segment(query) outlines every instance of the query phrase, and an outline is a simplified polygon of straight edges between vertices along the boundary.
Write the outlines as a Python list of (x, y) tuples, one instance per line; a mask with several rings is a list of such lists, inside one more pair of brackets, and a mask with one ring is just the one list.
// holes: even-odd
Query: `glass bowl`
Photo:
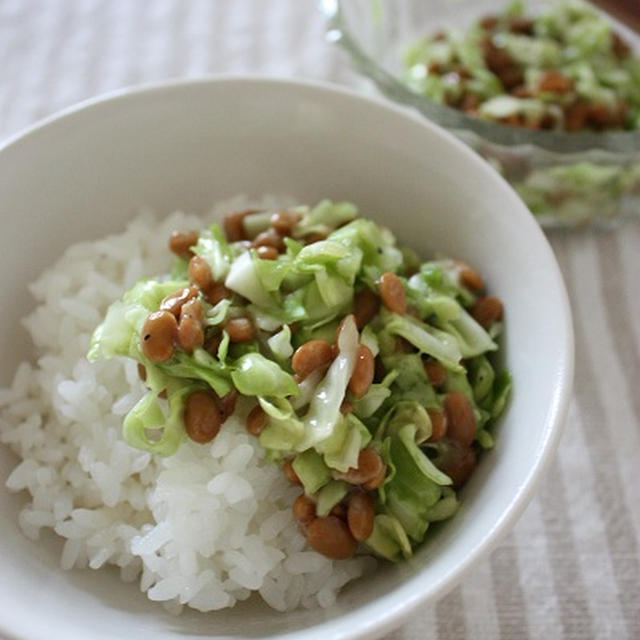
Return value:
[[(503, 9), (507, 1), (497, 0), (320, 0), (320, 11), (328, 18), (327, 39), (341, 45), (348, 53), (354, 68), (377, 85), (386, 96), (399, 103), (416, 108), (428, 118), (451, 131), (492, 164), (518, 192), (544, 228), (570, 228), (591, 224), (609, 226), (640, 212), (640, 131), (577, 132), (573, 133), (526, 129), (478, 119), (459, 110), (435, 102), (411, 89), (403, 80), (402, 56), (406, 47), (420, 37), (444, 28), (463, 29), (477, 18)], [(608, 16), (617, 31), (631, 44), (635, 52), (640, 52), (640, 37)], [(527, 2), (527, 13), (535, 13), (551, 2), (535, 0)]]

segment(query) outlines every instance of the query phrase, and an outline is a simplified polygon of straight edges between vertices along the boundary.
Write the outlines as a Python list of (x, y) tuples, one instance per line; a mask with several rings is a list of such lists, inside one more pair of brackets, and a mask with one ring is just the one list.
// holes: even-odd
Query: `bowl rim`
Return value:
[[(508, 147), (521, 146), (532, 147), (562, 155), (594, 151), (635, 155), (640, 151), (640, 130), (596, 132), (577, 132), (534, 130), (481, 119), (444, 104), (440, 104), (411, 89), (396, 76), (388, 71), (363, 49), (351, 32), (344, 15), (344, 0), (318, 0), (318, 10), (327, 18), (326, 39), (341, 46), (347, 52), (354, 67), (365, 77), (372, 81), (387, 97), (415, 108), (441, 126), (458, 131), (472, 134), (484, 141)], [(620, 29), (620, 24), (609, 14), (589, 3), (597, 11)]]
[[(440, 598), (457, 585), (463, 576), (478, 564), (506, 535), (529, 503), (539, 481), (550, 464), (560, 439), (572, 396), (574, 365), (574, 336), (569, 298), (559, 266), (549, 243), (536, 221), (506, 181), (465, 144), (448, 131), (403, 106), (375, 97), (366, 96), (351, 89), (323, 81), (252, 74), (210, 74), (186, 79), (170, 79), (121, 88), (92, 97), (58, 111), (17, 132), (0, 143), (0, 155), (52, 126), (63, 124), (78, 115), (134, 100), (150, 99), (204, 85), (236, 85), (280, 87), (314, 94), (318, 96), (327, 95), (358, 103), (364, 108), (379, 110), (411, 122), (445, 140), (487, 175), (490, 180), (498, 181), (519, 207), (528, 233), (533, 234), (546, 256), (559, 297), (558, 319), (563, 333), (562, 350), (558, 358), (558, 369), (555, 374), (555, 385), (537, 453), (531, 464), (530, 471), (514, 493), (503, 513), (482, 538), (453, 569), (427, 591), (416, 589), (422, 579), (420, 571), (392, 591), (367, 604), (320, 622), (314, 626), (282, 634), (291, 640), (311, 640), (323, 634), (331, 638), (375, 638), (395, 628), (423, 602)], [(14, 615), (0, 620), (0, 632), (11, 637), (31, 631), (45, 638), (51, 629), (34, 617), (26, 623)]]

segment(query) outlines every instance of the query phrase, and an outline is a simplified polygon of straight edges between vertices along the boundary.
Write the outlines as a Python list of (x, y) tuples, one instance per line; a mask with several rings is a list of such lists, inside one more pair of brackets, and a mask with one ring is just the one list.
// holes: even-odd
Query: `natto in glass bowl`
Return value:
[[(327, 21), (327, 39), (340, 45), (346, 50), (354, 67), (390, 99), (415, 108), (434, 122), (450, 130), (493, 165), (516, 190), (544, 228), (572, 228), (590, 225), (610, 227), (629, 217), (640, 214), (640, 129), (585, 130), (576, 132), (525, 128), (483, 119), (433, 100), (411, 88), (403, 59), (408, 47), (420, 39), (442, 29), (462, 32), (481, 17), (505, 11), (505, 0), (321, 0), (319, 6)], [(611, 29), (623, 37), (635, 56), (640, 56), (640, 36), (603, 13)], [(544, 0), (533, 0), (525, 4), (525, 14), (534, 16), (554, 4)]]

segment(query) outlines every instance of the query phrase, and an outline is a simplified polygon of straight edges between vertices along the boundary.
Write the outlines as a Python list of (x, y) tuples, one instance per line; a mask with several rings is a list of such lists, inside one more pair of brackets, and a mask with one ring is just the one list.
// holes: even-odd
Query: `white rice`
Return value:
[[(202, 228), (203, 220), (178, 212), (160, 222), (148, 211), (133, 220), (124, 233), (93, 242), (75, 244), (29, 288), (39, 304), (24, 322), (32, 337), (38, 357), (36, 365), (21, 363), (11, 387), (0, 391), (0, 439), (22, 459), (5, 483), (11, 491), (27, 490), (30, 496), (18, 518), (25, 535), (36, 541), (42, 528), (51, 528), (65, 540), (60, 562), (64, 570), (117, 565), (124, 582), (136, 581), (151, 600), (163, 602), (168, 610), (179, 614), (184, 604), (203, 612), (230, 607), (258, 592), (267, 604), (281, 612), (300, 607), (332, 606), (341, 587), (376, 565), (369, 556), (335, 562), (309, 549), (292, 516), (291, 505), (299, 490), (291, 486), (277, 467), (268, 461), (256, 440), (245, 432), (242, 406), (226, 423), (210, 445), (184, 444), (174, 456), (162, 459), (129, 447), (121, 438), (121, 419), (143, 394), (135, 363), (120, 359), (89, 364), (84, 357), (91, 333), (112, 301), (141, 277), (166, 272), (172, 260), (165, 246), (172, 228)], [(241, 197), (215, 207), (213, 220), (226, 210), (248, 206)], [(274, 206), (273, 199), (266, 198), (262, 206)]]

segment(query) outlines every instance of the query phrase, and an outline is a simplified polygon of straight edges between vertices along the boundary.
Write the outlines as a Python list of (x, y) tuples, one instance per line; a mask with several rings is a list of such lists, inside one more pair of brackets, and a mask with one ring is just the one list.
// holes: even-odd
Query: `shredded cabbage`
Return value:
[(347, 386), (354, 369), (358, 347), (358, 332), (352, 316), (348, 316), (344, 323), (337, 342), (338, 346), (338, 355), (331, 365), (324, 379), (320, 382), (310, 403), (309, 409), (304, 418), (305, 428), (305, 437), (299, 445), (299, 450), (304, 450), (324, 441), (330, 437), (340, 416), (340, 407), (345, 395)]
[(438, 360), (446, 367), (454, 371), (463, 370), (460, 362), (462, 355), (458, 341), (451, 333), (441, 330), (408, 316), (401, 316), (395, 313), (391, 313), (385, 327), (388, 332), (402, 337), (415, 346), (421, 353), (430, 355)]
[[(536, 15), (524, 17), (523, 6), (512, 5), (485, 20), (476, 21), (463, 33), (452, 29), (421, 37), (407, 47), (404, 57), (404, 80), (410, 88), (436, 102), (460, 109), (472, 116), (506, 124), (541, 129), (567, 130), (640, 129), (640, 58), (624, 40), (604, 14), (581, 0), (563, 0), (551, 3)], [(548, 73), (565, 80), (559, 84), (542, 82)], [(571, 114), (582, 112), (576, 120)]]
[(198, 241), (193, 249), (194, 253), (203, 258), (210, 266), (214, 280), (219, 281), (224, 280), (229, 270), (232, 257), (229, 246), (219, 226), (214, 224), (209, 229), (200, 233)]
[[(470, 403), (477, 424), (474, 450), (493, 446), (492, 427), (505, 408), (512, 384), (509, 374), (496, 367), (492, 359), (503, 324), (499, 319), (486, 331), (469, 312), (479, 294), (460, 285), (460, 263), (445, 259), (423, 263), (414, 251), (399, 248), (391, 232), (372, 221), (358, 218), (354, 204), (323, 201), (316, 206), (290, 209), (300, 216), (278, 255), (266, 260), (247, 242), (228, 242), (217, 224), (201, 232), (192, 250), (209, 264), (214, 281), (229, 288), (221, 301), (196, 287), (202, 314), (202, 344), (187, 351), (175, 337), (171, 357), (153, 363), (141, 340), (141, 327), (167, 296), (191, 284), (183, 277), (142, 280), (111, 305), (91, 339), (88, 359), (128, 356), (144, 366), (146, 393), (124, 418), (123, 435), (129, 445), (163, 456), (172, 456), (187, 438), (184, 422), (185, 404), (193, 391), (209, 391), (224, 406), (223, 398), (231, 393), (250, 398), (265, 422), (258, 439), (269, 460), (290, 460), (306, 494), (316, 503), (316, 516), (325, 517), (337, 505), (346, 506), (355, 487), (347, 481), (360, 482), (375, 502), (374, 529), (364, 545), (377, 555), (394, 561), (411, 555), (414, 547), (422, 541), (430, 523), (450, 517), (458, 507), (458, 497), (445, 467), (448, 438), (434, 443), (436, 412), (442, 412), (447, 392), (460, 390)], [(393, 273), (401, 280), (409, 312), (400, 314), (389, 311), (382, 302), (361, 323), (354, 294), (366, 287), (377, 295), (380, 276)], [(311, 339), (331, 343), (331, 359), (304, 376), (294, 354)], [(259, 211), (245, 215), (243, 225), (249, 239), (270, 228), (272, 211)], [(380, 466), (374, 479), (355, 480), (365, 448), (368, 456), (377, 455)], [(252, 334), (243, 339), (233, 332), (231, 323), (240, 316), (252, 323)], [(434, 386), (425, 367), (435, 361), (445, 367), (445, 378)], [(349, 385), (354, 375), (368, 376), (366, 392), (357, 398)], [(361, 344), (368, 348), (374, 359), (373, 372), (359, 355)], [(172, 272), (187, 276), (186, 260), (180, 259)], [(320, 234), (323, 238), (308, 243), (308, 234)]]
[(280, 398), (284, 398), (288, 396), (294, 396), (298, 394), (298, 388), (292, 376), (281, 368), (278, 364), (255, 351), (242, 356), (235, 362), (231, 377), (235, 387), (240, 393), (250, 396), (262, 396)]

